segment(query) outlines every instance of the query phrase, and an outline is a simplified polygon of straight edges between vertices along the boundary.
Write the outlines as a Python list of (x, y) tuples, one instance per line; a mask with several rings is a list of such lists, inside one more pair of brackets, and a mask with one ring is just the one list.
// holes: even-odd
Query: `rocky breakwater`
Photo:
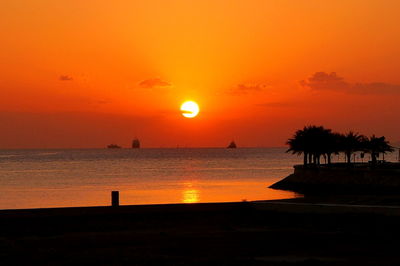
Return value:
[(288, 190), (303, 194), (324, 194), (328, 193), (335, 194), (400, 194), (400, 163), (384, 163), (377, 165), (372, 165), (367, 163), (361, 164), (352, 164), (339, 163), (330, 165), (298, 165), (294, 166), (294, 173), (270, 186), (270, 188), (282, 190)]

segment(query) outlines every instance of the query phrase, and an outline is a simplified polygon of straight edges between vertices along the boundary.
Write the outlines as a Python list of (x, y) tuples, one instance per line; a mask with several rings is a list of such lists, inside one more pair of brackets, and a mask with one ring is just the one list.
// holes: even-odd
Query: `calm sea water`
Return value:
[(205, 149), (185, 148), (183, 149), (91, 149), (83, 150), (0, 150), (0, 209), (76, 206), (102, 206), (110, 204), (110, 194), (112, 190), (120, 190), (120, 204), (151, 204), (162, 203), (221, 202), (251, 200), (264, 200), (295, 197), (294, 193), (273, 190), (266, 187), (290, 174), (294, 164), (301, 163), (301, 157), (285, 154), (285, 148), (249, 148), (227, 149), (219, 148)]

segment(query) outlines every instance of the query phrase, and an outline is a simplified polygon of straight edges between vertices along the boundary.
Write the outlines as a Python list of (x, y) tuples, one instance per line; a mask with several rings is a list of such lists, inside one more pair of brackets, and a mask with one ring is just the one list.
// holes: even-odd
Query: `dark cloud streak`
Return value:
[(74, 79), (70, 76), (66, 75), (60, 75), (59, 80), (62, 81), (71, 81)]
[(378, 95), (385, 94), (396, 94), (400, 93), (400, 85), (380, 82), (364, 83), (352, 83), (345, 81), (345, 79), (339, 76), (334, 72), (332, 72), (329, 74), (325, 72), (317, 72), (306, 80), (299, 81), (303, 87), (307, 87), (313, 90), (318, 91), (330, 90), (331, 91), (338, 91), (346, 93), (355, 94), (374, 94)]
[(234, 88), (230, 89), (228, 92), (229, 94), (238, 95), (255, 93), (264, 91), (268, 86), (264, 84), (239, 84)]
[(171, 85), (171, 84), (167, 82), (162, 80), (159, 78), (152, 78), (141, 81), (138, 85), (139, 85), (139, 87), (148, 89), (157, 88), (170, 87)]

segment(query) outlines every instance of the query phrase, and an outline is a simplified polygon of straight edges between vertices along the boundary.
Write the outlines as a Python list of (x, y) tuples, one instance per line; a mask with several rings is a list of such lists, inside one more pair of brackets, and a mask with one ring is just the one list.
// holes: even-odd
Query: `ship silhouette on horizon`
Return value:
[(107, 146), (107, 148), (112, 149), (119, 149), (122, 147), (116, 144), (111, 144)]
[(133, 149), (137, 149), (140, 148), (140, 142), (138, 138), (135, 138), (132, 142), (132, 147)]
[(235, 142), (233, 141), (226, 147), (230, 149), (233, 148), (237, 148), (237, 146)]

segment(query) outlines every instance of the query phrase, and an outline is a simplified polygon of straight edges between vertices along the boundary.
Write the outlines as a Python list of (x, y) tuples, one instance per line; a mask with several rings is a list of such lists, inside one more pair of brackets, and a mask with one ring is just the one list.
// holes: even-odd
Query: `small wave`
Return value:
[(60, 153), (58, 152), (43, 152), (45, 153), (40, 153), (34, 154), (38, 156), (42, 156), (55, 155)]
[(54, 169), (40, 169), (36, 170), (32, 169), (33, 170), (0, 170), (1, 173), (36, 173), (41, 172), (45, 173), (60, 172), (65, 172), (68, 170)]
[(225, 170), (229, 171), (242, 170), (285, 170), (294, 168), (292, 167), (205, 167), (203, 168), (193, 168), (193, 170), (204, 171), (214, 171)]
[(8, 154), (6, 155), (0, 155), (0, 158), (11, 158), (20, 156), (22, 155), (12, 154)]

